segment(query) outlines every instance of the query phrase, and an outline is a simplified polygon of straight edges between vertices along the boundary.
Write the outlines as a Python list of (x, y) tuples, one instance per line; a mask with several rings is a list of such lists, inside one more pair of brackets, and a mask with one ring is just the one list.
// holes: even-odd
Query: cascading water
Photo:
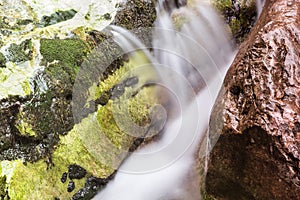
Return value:
[[(149, 59), (157, 74), (159, 81), (154, 82), (167, 89), (170, 97), (171, 110), (176, 110), (172, 115), (172, 119), (167, 119), (161, 139), (143, 147), (132, 154), (124, 161), (115, 177), (95, 198), (101, 200), (140, 200), (181, 199), (196, 200), (201, 199), (199, 189), (197, 194), (193, 194), (185, 189), (184, 185), (188, 183), (187, 177), (194, 163), (194, 159), (202, 139), (207, 131), (210, 113), (229, 63), (233, 54), (229, 40), (223, 28), (223, 24), (216, 13), (207, 3), (208, 2), (193, 2), (193, 6), (189, 7), (174, 8), (170, 10), (165, 10), (162, 2), (160, 1), (157, 9), (158, 15), (153, 34), (153, 57), (145, 48), (130, 32), (119, 27), (111, 27), (115, 40), (126, 52), (141, 49)], [(174, 24), (176, 18), (183, 23)]]

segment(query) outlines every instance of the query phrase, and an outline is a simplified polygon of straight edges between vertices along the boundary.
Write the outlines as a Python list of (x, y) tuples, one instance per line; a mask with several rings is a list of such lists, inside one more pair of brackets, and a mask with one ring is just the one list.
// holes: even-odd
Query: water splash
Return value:
[[(145, 50), (143, 45), (126, 30), (112, 26), (115, 39), (126, 52), (142, 48), (160, 78), (154, 82), (163, 86), (169, 91), (163, 94), (169, 96), (172, 107), (174, 118), (168, 119), (162, 136), (159, 141), (150, 144), (131, 154), (120, 167), (116, 176), (95, 198), (101, 200), (112, 200), (116, 199), (133, 200), (186, 199), (192, 200), (201, 199), (200, 194), (192, 195), (183, 186), (194, 162), (194, 157), (201, 141), (204, 137), (208, 126), (210, 111), (220, 88), (229, 63), (233, 54), (227, 34), (224, 30), (222, 22), (216, 13), (209, 5), (199, 1), (192, 7), (172, 8), (166, 11), (161, 1), (157, 7), (158, 16), (153, 33), (153, 56)], [(182, 23), (173, 23), (176, 18)]]

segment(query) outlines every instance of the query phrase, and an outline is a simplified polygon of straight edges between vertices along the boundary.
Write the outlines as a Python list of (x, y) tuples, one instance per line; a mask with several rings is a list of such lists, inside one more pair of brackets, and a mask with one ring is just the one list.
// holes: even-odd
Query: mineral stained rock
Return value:
[[(206, 182), (206, 191), (212, 196), (218, 199), (300, 199), (300, 73), (300, 0), (291, 1), (279, 0), (273, 1), (267, 0), (260, 17), (248, 38), (240, 47), (239, 51), (224, 80), (224, 87), (220, 94), (217, 104), (213, 112), (214, 118), (211, 118), (210, 133), (218, 132), (222, 134), (211, 153)], [(216, 120), (223, 120), (223, 127), (217, 126)]]

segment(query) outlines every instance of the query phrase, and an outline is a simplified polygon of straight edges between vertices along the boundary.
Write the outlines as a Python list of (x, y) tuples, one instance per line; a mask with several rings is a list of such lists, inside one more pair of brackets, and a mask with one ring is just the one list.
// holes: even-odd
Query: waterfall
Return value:
[[(191, 194), (184, 185), (188, 185), (187, 178), (194, 163), (194, 159), (200, 144), (206, 134), (209, 121), (210, 111), (221, 87), (223, 79), (227, 70), (233, 54), (223, 23), (214, 10), (206, 1), (199, 1), (190, 6), (185, 6), (178, 8), (174, 5), (171, 9), (166, 10), (163, 2), (159, 2), (157, 8), (157, 18), (153, 32), (152, 45), (152, 52), (147, 51), (142, 43), (127, 30), (119, 27), (111, 27), (115, 40), (125, 52), (141, 49), (149, 60), (156, 73), (155, 83), (161, 85), (169, 91), (164, 94), (170, 97), (171, 110), (175, 110), (172, 118), (168, 119), (160, 139), (145, 146), (131, 154), (120, 167), (114, 179), (108, 183), (106, 187), (96, 195), (95, 200), (147, 200), (178, 199), (197, 200), (201, 199), (200, 194)], [(139, 76), (143, 76), (142, 72)]]

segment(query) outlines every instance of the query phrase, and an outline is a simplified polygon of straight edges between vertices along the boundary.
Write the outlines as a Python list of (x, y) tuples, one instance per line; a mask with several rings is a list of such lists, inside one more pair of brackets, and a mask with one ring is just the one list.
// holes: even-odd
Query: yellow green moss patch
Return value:
[[(35, 163), (27, 163), (25, 164), (21, 161), (2, 161), (2, 179), (0, 176), (0, 181), (7, 176), (8, 188), (10, 198), (16, 200), (28, 199), (35, 200), (42, 199), (40, 198), (52, 200), (56, 197), (63, 199), (70, 199), (78, 189), (82, 188), (88, 176), (106, 177), (113, 173), (113, 169), (105, 166), (99, 163), (87, 150), (82, 143), (78, 136), (78, 133), (75, 127), (68, 135), (62, 137), (59, 145), (53, 154), (52, 157), (53, 166), (49, 166), (43, 159)], [(63, 173), (68, 171), (68, 166), (72, 164), (76, 164), (86, 169), (88, 173), (85, 178), (79, 179), (81, 180), (74, 179), (75, 185), (75, 189), (71, 192), (67, 192), (67, 187), (69, 179), (64, 183), (61, 182), (61, 178)], [(5, 185), (0, 183), (0, 192), (2, 191), (1, 187)]]

